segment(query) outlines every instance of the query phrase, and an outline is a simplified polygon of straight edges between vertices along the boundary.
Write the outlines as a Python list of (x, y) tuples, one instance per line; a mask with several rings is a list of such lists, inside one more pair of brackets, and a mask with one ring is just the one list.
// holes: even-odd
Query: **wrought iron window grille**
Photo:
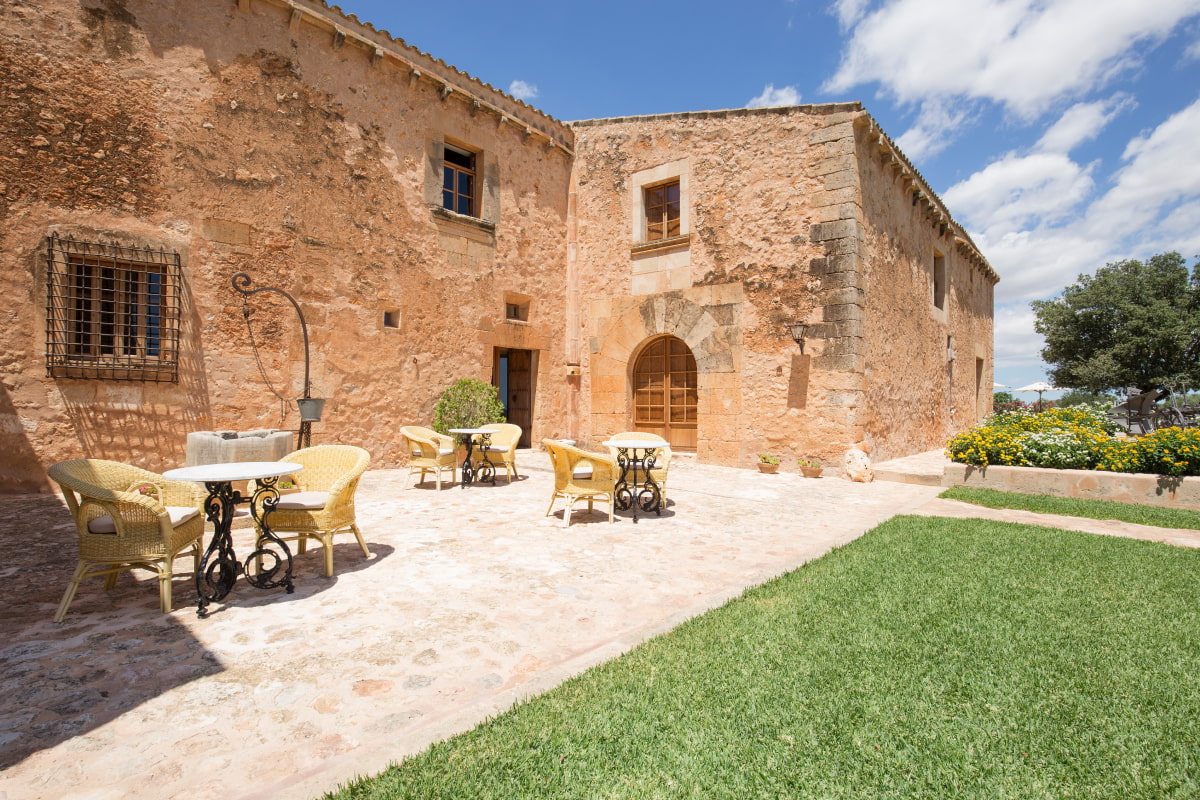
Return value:
[(182, 273), (179, 253), (163, 250), (79, 240), (52, 233), (47, 242), (47, 314), (46, 337), (47, 373), (50, 377), (159, 382), (178, 382)]

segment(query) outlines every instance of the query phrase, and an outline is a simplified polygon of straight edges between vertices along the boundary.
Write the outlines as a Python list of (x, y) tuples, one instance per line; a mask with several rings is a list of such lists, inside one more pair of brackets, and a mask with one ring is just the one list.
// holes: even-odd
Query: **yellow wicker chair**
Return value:
[(275, 534), (295, 534), (279, 537), (287, 541), (296, 541), (298, 554), (306, 553), (307, 540), (312, 539), (322, 544), (324, 552), (324, 577), (333, 577), (333, 537), (339, 533), (352, 532), (367, 559), (371, 555), (356, 524), (355, 495), (361, 477), (369, 465), (370, 455), (365, 449), (347, 445), (320, 445), (299, 450), (285, 456), (279, 461), (303, 465), (303, 469), (292, 476), (300, 492), (280, 495), (278, 504), (266, 522)]
[(589, 452), (557, 441), (546, 439), (543, 443), (552, 461), (555, 477), (555, 485), (546, 517), (552, 513), (555, 500), (561, 497), (568, 502), (564, 512), (563, 527), (569, 526), (572, 507), (576, 502), (587, 499), (588, 510), (593, 511), (595, 500), (603, 500), (607, 503), (610, 523), (614, 521), (614, 511), (616, 468), (615, 462), (610, 456)]
[[(609, 437), (609, 440), (645, 440), (662, 442), (664, 447), (656, 451), (656, 461), (655, 466), (650, 472), (652, 478), (659, 488), (663, 505), (665, 508), (667, 498), (666, 489), (669, 465), (671, 458), (671, 450), (666, 439), (656, 434), (641, 432), (622, 432)], [(617, 449), (613, 447), (609, 447), (610, 454), (616, 459)]]
[(78, 459), (55, 464), (48, 469), (49, 477), (58, 483), (76, 523), (79, 537), (79, 561), (54, 618), (55, 623), (63, 620), (81, 582), (86, 577), (106, 575), (105, 589), (113, 589), (120, 571), (138, 568), (150, 570), (158, 575), (161, 611), (171, 611), (173, 563), (177, 557), (192, 555), (194, 571), (199, 569), (205, 517), (202, 512), (206, 494), (196, 483), (168, 480), (157, 474), (131, 465), (98, 459)]
[(453, 438), (420, 426), (406, 426), (401, 428), (401, 434), (406, 439), (409, 456), (409, 475), (419, 473), (418, 483), (423, 481), (426, 473), (433, 473), (440, 491), (442, 480), (441, 473), (446, 470), (450, 470), (452, 483), (456, 466), (456, 443)]
[(522, 432), (520, 426), (509, 423), (490, 423), (479, 427), (493, 431), (490, 440), (490, 445), (485, 447), (477, 446), (473, 453), (473, 460), (476, 465), (482, 462), (483, 454), (480, 450), (486, 450), (489, 461), (497, 468), (501, 467), (505, 468), (507, 481), (511, 483), (513, 477), (519, 477), (516, 469), (515, 460), (516, 451)]

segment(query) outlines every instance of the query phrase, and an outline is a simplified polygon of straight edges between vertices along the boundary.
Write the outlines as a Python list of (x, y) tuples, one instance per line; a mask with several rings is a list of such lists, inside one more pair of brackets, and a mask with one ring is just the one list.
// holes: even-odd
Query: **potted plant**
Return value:
[(797, 463), (806, 478), (820, 478), (823, 471), (821, 462), (819, 458), (802, 458), (797, 458)]
[[(497, 387), (477, 379), (470, 378), (459, 380), (445, 389), (435, 405), (434, 411), (433, 430), (448, 436), (451, 429), (464, 428), (476, 428), (486, 424), (505, 421), (504, 407), (499, 398)], [(465, 455), (465, 448), (460, 447), (459, 459), (460, 463)]]
[(778, 472), (780, 461), (778, 456), (768, 453), (758, 453), (758, 466), (760, 472), (771, 474)]

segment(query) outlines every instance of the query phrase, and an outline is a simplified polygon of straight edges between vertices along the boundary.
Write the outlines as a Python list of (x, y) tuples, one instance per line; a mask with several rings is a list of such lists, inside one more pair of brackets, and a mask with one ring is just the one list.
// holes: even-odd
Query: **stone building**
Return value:
[[(306, 318), (313, 394), (329, 398), (313, 441), (362, 444), (379, 468), (401, 464), (400, 426), (430, 423), (437, 395), (458, 377), (478, 377), (504, 387), (510, 418), (525, 427), (528, 445), (550, 436), (595, 443), (621, 429), (657, 430), (705, 462), (747, 466), (761, 450), (836, 459), (849, 445), (865, 446), (877, 459), (931, 449), (990, 409), (993, 271), (917, 172), (858, 103), (561, 122), (318, 0), (47, 0), (0, 3), (0, 282), (7, 300), (0, 347), (0, 491), (43, 489), (48, 464), (79, 456), (114, 458), (161, 470), (182, 463), (188, 431), (295, 427), (305, 368), (304, 332), (290, 303), (270, 291), (246, 298), (231, 285), (238, 272), (295, 296)], [(794, 321), (808, 323), (802, 345), (788, 333)]]

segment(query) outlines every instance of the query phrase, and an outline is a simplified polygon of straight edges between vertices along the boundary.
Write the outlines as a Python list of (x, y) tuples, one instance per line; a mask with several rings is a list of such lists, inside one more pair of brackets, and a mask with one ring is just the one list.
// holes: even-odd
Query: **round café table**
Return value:
[[(267, 521), (279, 498), (276, 483), (280, 477), (293, 474), (303, 469), (302, 465), (279, 462), (234, 462), (183, 467), (166, 471), (163, 476), (170, 479), (204, 483), (209, 494), (204, 504), (206, 517), (213, 524), (214, 534), (196, 573), (199, 618), (207, 617), (209, 603), (222, 601), (230, 593), (240, 573), (254, 587), (265, 590), (283, 586), (290, 595), (293, 591), (291, 552), (286, 543), (271, 532)], [(231, 530), (236, 507), (246, 502), (261, 534), (257, 538), (254, 551), (249, 554), (243, 563), (239, 561), (233, 548)], [(232, 489), (232, 482), (252, 479), (257, 487), (250, 498)]]
[[(461, 484), (464, 489), (475, 480), (487, 481), (495, 486), (495, 467), (488, 457), (488, 452), (486, 448), (490, 443), (490, 437), (496, 431), (485, 428), (456, 428), (449, 429), (449, 433), (458, 435), (464, 443), (466, 452), (461, 474)], [(478, 466), (474, 465), (471, 458), (476, 435), (484, 457)]]
[[(655, 465), (658, 450), (667, 446), (664, 442), (655, 440), (620, 439), (604, 441), (602, 445), (615, 449), (617, 453), (617, 463), (621, 471), (614, 488), (616, 507), (622, 510), (633, 509), (633, 522), (637, 523), (639, 509), (647, 513), (652, 512), (661, 517), (662, 499), (661, 491), (650, 473)], [(638, 476), (639, 470), (643, 475), (642, 480)]]

